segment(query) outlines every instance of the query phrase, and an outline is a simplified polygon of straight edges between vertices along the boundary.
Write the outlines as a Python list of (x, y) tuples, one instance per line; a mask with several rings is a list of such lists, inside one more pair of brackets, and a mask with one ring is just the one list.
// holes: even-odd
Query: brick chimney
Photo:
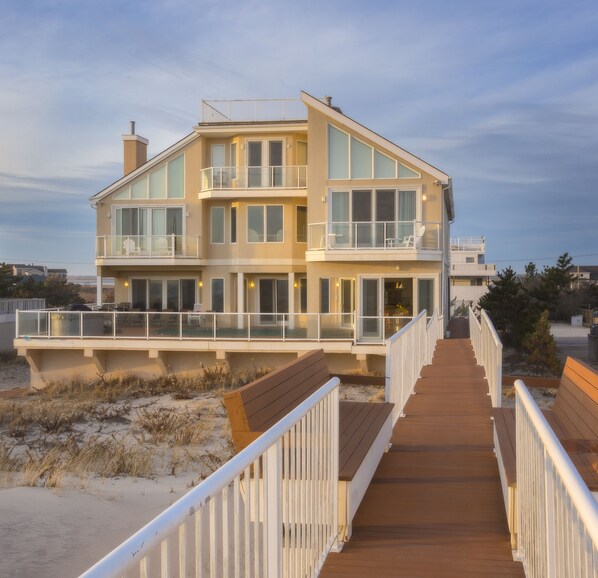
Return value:
[(130, 134), (123, 135), (124, 155), (124, 175), (126, 175), (143, 165), (147, 160), (147, 148), (149, 141), (141, 136), (135, 134), (135, 121), (130, 121)]

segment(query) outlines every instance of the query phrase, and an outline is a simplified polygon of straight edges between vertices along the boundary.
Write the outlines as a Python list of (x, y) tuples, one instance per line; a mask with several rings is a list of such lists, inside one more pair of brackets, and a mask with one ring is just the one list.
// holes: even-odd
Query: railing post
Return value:
[(264, 513), (265, 536), (267, 547), (266, 569), (265, 578), (280, 578), (281, 574), (282, 535), (281, 496), (281, 484), (282, 471), (280, 455), (282, 447), (280, 438), (276, 443), (271, 446), (266, 452), (264, 479), (265, 484), (264, 493), (265, 498)]

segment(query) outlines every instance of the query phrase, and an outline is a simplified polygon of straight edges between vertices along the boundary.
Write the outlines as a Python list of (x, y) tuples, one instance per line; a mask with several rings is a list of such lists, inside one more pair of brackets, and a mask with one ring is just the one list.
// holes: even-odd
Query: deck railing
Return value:
[(441, 230), (440, 223), (416, 221), (405, 221), (331, 222), (313, 223), (308, 225), (308, 249), (325, 251), (340, 250), (367, 250), (371, 249), (382, 250), (440, 250), (441, 244)]
[(284, 121), (302, 121), (307, 120), (307, 109), (301, 99), (258, 99), (254, 100), (201, 100), (201, 123), (208, 123), (260, 122)]
[(307, 187), (307, 166), (297, 166), (233, 167), (209, 167), (201, 171), (201, 191), (218, 190), (238, 190), (279, 188), (290, 189), (303, 189)]
[(470, 337), (476, 359), (478, 364), (484, 367), (492, 402), (493, 407), (501, 407), (502, 391), (502, 343), (490, 319), (485, 310), (482, 309), (479, 322), (471, 306), (469, 309), (469, 321)]
[(160, 258), (200, 258), (201, 238), (198, 236), (187, 236), (171, 234), (164, 235), (104, 235), (96, 238), (96, 258), (116, 258), (137, 259)]
[(518, 512), (518, 556), (522, 559), (527, 578), (574, 577), (596, 576), (598, 565), (598, 505), (522, 381), (515, 382), (516, 394), (517, 494)]
[(393, 415), (393, 425), (398, 420), (419, 376), (423, 366), (431, 363), (436, 341), (442, 337), (443, 325), (442, 317), (436, 311), (428, 321), (425, 309), (407, 325), (387, 340), (385, 399), (394, 404)]
[(245, 449), (85, 573), (84, 578), (121, 577), (131, 571), (145, 578), (153, 576), (228, 576), (268, 578), (317, 576), (329, 551), (335, 546), (338, 532), (337, 516), (339, 419), (338, 414), (338, 378), (333, 378)]
[(356, 343), (384, 344), (386, 339), (410, 321), (411, 317), (357, 317), (352, 313), (263, 313), (161, 312), (104, 311), (76, 312), (39, 310), (17, 312), (16, 338), (33, 339), (158, 339), (229, 341), (241, 340), (250, 341), (348, 341)]
[(33, 310), (44, 309), (46, 306), (46, 300), (37, 298), (25, 299), (2, 298), (0, 301), (0, 316), (16, 315), (17, 310)]

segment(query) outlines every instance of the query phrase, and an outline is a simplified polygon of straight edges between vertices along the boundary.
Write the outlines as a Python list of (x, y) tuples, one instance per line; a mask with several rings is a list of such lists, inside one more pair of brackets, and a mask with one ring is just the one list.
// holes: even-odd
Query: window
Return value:
[(224, 207), (211, 207), (211, 244), (221, 244), (225, 242), (225, 220)]
[(347, 179), (349, 176), (349, 138), (347, 134), (337, 129), (333, 126), (329, 124), (328, 129), (328, 179)]
[(307, 243), (307, 206), (297, 206), (296, 221), (296, 241), (299, 243)]
[(418, 279), (418, 313), (426, 309), (428, 317), (432, 315), (434, 311), (434, 300), (433, 291), (434, 283), (432, 279)]
[(213, 278), (211, 281), (211, 310), (215, 312), (224, 312), (224, 278)]
[(183, 235), (183, 207), (117, 207), (115, 210), (115, 234), (118, 236), (150, 236)]
[(474, 257), (466, 257), (466, 261), (464, 262), (469, 263), (473, 263), (475, 262)]
[(237, 152), (237, 144), (233, 142), (230, 146), (230, 156), (231, 174), (231, 178), (234, 179), (236, 178)]
[(374, 178), (396, 178), (396, 164), (394, 160), (378, 151), (379, 150), (374, 150)]
[(351, 179), (364, 178), (372, 178), (372, 154), (373, 150), (370, 146), (366, 145), (353, 137), (351, 137)]
[(131, 301), (133, 309), (144, 310), (150, 309), (159, 311), (166, 309), (173, 311), (192, 310), (195, 302), (196, 279), (132, 279), (131, 284)]
[(330, 278), (320, 278), (320, 313), (330, 313)]
[(230, 207), (230, 218), (229, 222), (230, 230), (230, 243), (232, 244), (237, 242), (237, 207)]
[(300, 300), (300, 313), (307, 313), (307, 278), (299, 278)]
[(150, 171), (129, 186), (128, 185), (114, 194), (113, 198), (117, 200), (138, 199), (145, 199), (184, 198), (184, 154), (179, 156), (168, 162)]
[(269, 205), (265, 206), (248, 206), (248, 243), (269, 242), (284, 242), (283, 219), (283, 207), (279, 205)]

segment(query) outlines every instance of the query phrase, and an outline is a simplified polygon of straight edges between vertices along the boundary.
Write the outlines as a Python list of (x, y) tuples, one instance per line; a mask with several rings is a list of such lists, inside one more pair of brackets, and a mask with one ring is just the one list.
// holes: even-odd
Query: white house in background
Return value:
[(473, 238), (475, 237), (451, 239), (450, 248), (450, 277), (451, 313), (460, 306), (475, 306), (479, 300), (488, 290), (489, 283), (496, 277), (496, 265), (485, 263), (485, 237)]

